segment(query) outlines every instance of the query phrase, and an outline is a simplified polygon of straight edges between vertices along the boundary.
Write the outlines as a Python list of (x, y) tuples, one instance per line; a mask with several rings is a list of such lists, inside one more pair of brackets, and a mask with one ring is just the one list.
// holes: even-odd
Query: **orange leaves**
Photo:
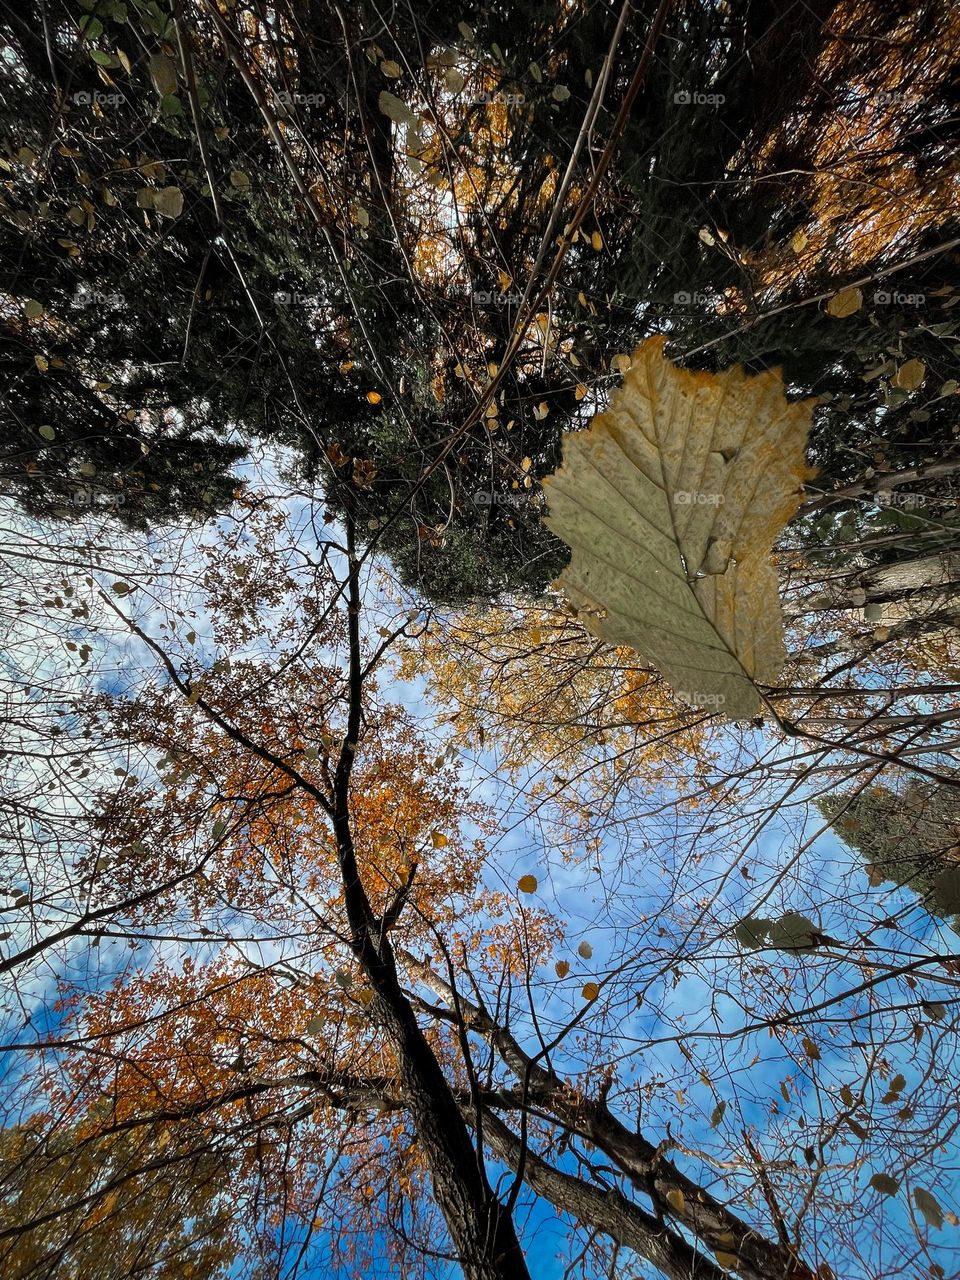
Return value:
[[(466, 611), (445, 620), (433, 635), (421, 637), (403, 653), (406, 671), (428, 671), (436, 695), (451, 708), (457, 733), (474, 748), (494, 742), (502, 769), (514, 773), (536, 761), (549, 761), (551, 773), (562, 779), (573, 765), (589, 791), (595, 785), (608, 791), (600, 773), (591, 774), (584, 754), (599, 748), (618, 760), (618, 767), (652, 786), (679, 767), (692, 772), (696, 759), (705, 760), (703, 729), (690, 727), (688, 714), (678, 707), (657, 676), (638, 668), (635, 655), (626, 650), (600, 650), (588, 633), (565, 613), (535, 607)], [(633, 726), (649, 726), (649, 743)]]

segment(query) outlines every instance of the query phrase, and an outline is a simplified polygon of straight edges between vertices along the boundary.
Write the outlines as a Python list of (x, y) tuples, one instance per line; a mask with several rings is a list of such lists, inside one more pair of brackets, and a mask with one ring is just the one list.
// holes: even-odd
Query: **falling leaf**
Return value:
[(23, 311), (26, 318), (31, 320), (40, 318), (44, 313), (44, 308), (40, 302), (34, 299), (27, 299), (23, 305)]
[(942, 1229), (944, 1222), (943, 1212), (936, 1198), (928, 1191), (919, 1187), (915, 1187), (913, 1193), (915, 1203), (929, 1226), (937, 1230)]
[(904, 390), (913, 391), (919, 388), (926, 376), (926, 367), (923, 361), (914, 358), (906, 362), (898, 368), (892, 379), (894, 385)]
[(726, 1101), (720, 1101), (714, 1108), (711, 1117), (710, 1124), (712, 1128), (717, 1128), (722, 1121), (727, 1105)]
[(549, 413), (549, 406), (546, 401), (541, 401), (535, 406), (533, 411), (535, 419), (539, 421), (545, 419)]
[(882, 1172), (877, 1172), (871, 1178), (869, 1184), (870, 1186), (886, 1195), (896, 1195), (899, 1190), (900, 1182), (890, 1175)]
[(808, 1058), (812, 1061), (819, 1061), (821, 1056), (820, 1051), (816, 1044), (808, 1037), (803, 1037), (803, 1048)]
[(368, 391), (366, 394), (367, 401), (372, 405), (376, 405), (380, 403), (382, 399), (381, 393), (374, 391)]
[(593, 1001), (599, 996), (599, 987), (597, 983), (591, 982), (586, 982), (582, 989), (582, 997), (588, 1001)]
[(855, 287), (850, 287), (839, 292), (829, 299), (825, 307), (826, 313), (835, 318), (844, 318), (856, 312), (861, 308), (863, 301), (862, 291)]
[(565, 85), (558, 85), (553, 88), (551, 96), (556, 102), (562, 102), (568, 100), (571, 96), (570, 91)]
[(378, 105), (381, 112), (397, 123), (416, 125), (416, 116), (402, 100), (388, 91), (384, 90), (380, 92), (378, 99)]
[(167, 186), (153, 193), (153, 206), (157, 213), (173, 219), (181, 215), (184, 205), (183, 192), (177, 186)]
[(599, 231), (594, 231), (591, 236), (591, 244), (593, 249), (598, 252), (603, 249), (603, 240)]
[(444, 79), (447, 89), (454, 93), (459, 93), (464, 87), (465, 83), (465, 79), (461, 72), (455, 68), (451, 67), (444, 72)]
[(402, 73), (402, 69), (398, 63), (390, 58), (382, 62), (380, 68), (383, 75), (389, 78), (395, 79), (400, 77)]
[(718, 374), (680, 370), (663, 357), (663, 335), (642, 343), (609, 410), (596, 416), (589, 430), (565, 435), (563, 466), (549, 479), (549, 528), (573, 548), (572, 561), (557, 584), (593, 631), (611, 645), (632, 647), (657, 666), (675, 690), (686, 692), (686, 702), (713, 707), (733, 720), (751, 718), (760, 706), (755, 683), (774, 684), (786, 659), (776, 573), (768, 555), (775, 539), (801, 502), (801, 486), (811, 473), (803, 460), (813, 401), (787, 403), (778, 371), (749, 376), (737, 367)]
[(593, 953), (592, 947), (590, 943), (583, 941), (579, 945), (577, 949), (579, 955), (583, 958), (588, 960), (592, 957)]
[(431, 833), (431, 838), (433, 849), (440, 849), (448, 845), (448, 837), (444, 834), (434, 829)]
[(960, 914), (960, 867), (950, 867), (937, 875), (932, 884), (932, 896), (939, 910), (948, 915)]
[(532, 894), (536, 892), (538, 885), (537, 878), (531, 874), (527, 874), (518, 879), (518, 889), (522, 892), (528, 894)]
[(768, 933), (770, 945), (786, 951), (812, 950), (816, 945), (817, 929), (814, 923), (805, 916), (795, 912), (787, 912), (777, 920), (770, 923)]
[(558, 978), (562, 979), (566, 977), (570, 969), (569, 962), (562, 960), (555, 963), (555, 972)]
[(622, 353), (613, 356), (610, 362), (610, 367), (612, 371), (622, 374), (626, 374), (631, 367), (632, 361), (630, 356)]
[(583, 400), (587, 394), (587, 388), (583, 383), (578, 383), (575, 389), (575, 398), (578, 402)]
[(229, 179), (230, 185), (237, 190), (242, 191), (248, 191), (250, 188), (250, 177), (242, 170), (235, 169), (230, 172)]
[(162, 97), (175, 93), (178, 85), (176, 69), (171, 59), (162, 54), (155, 54), (148, 60), (148, 69), (151, 81), (156, 92)]
[(745, 949), (758, 949), (765, 944), (767, 932), (772, 922), (769, 918), (746, 917), (737, 923), (734, 929), (734, 935)]
[(739, 1266), (739, 1259), (738, 1255), (718, 1249), (713, 1251), (718, 1265), (728, 1270), (734, 1269)]
[(55, 440), (56, 432), (52, 426), (46, 424), (39, 427), (38, 431), (41, 437), (49, 442)]
[(326, 1019), (318, 1015), (313, 1017), (307, 1022), (305, 1030), (310, 1035), (318, 1035), (322, 1033), (326, 1026)]

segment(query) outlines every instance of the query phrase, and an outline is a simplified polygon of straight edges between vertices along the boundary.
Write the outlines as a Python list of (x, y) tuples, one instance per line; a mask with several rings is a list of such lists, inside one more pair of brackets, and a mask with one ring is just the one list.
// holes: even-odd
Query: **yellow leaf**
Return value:
[(527, 874), (518, 879), (518, 889), (522, 892), (528, 894), (532, 894), (537, 891), (538, 883), (537, 878), (531, 874)]
[(682, 701), (720, 711), (732, 720), (752, 718), (760, 707), (756, 684), (774, 684), (786, 658), (776, 572), (769, 554), (776, 536), (800, 505), (803, 482), (811, 475), (803, 457), (813, 401), (787, 403), (779, 372), (749, 376), (737, 367), (718, 374), (680, 370), (663, 356), (664, 336), (648, 339), (638, 349), (609, 410), (596, 416), (588, 430), (565, 435), (562, 467), (548, 479), (548, 527), (572, 547), (572, 560), (557, 583), (591, 630), (610, 645), (632, 647), (659, 668)]
[(375, 391), (368, 391), (366, 394), (367, 401), (372, 405), (376, 405), (380, 403), (382, 399), (381, 394)]
[(807, 1056), (812, 1061), (818, 1061), (821, 1055), (818, 1046), (808, 1037), (804, 1037), (803, 1042), (804, 1050)]
[(585, 1000), (592, 1001), (598, 997), (599, 993), (599, 985), (593, 982), (587, 982), (582, 989), (582, 995)]
[(596, 230), (591, 236), (591, 244), (593, 249), (598, 252), (602, 250), (603, 246), (603, 240), (601, 234)]
[(549, 413), (549, 407), (546, 401), (541, 401), (533, 410), (535, 419), (539, 421), (545, 419)]
[(728, 1270), (734, 1269), (739, 1266), (739, 1256), (722, 1250), (715, 1250), (715, 1255), (718, 1265)]
[(575, 398), (579, 403), (587, 394), (587, 388), (583, 383), (578, 383), (575, 390)]
[(444, 834), (434, 829), (431, 834), (432, 845), (434, 849), (440, 849), (446, 847), (448, 843), (448, 837)]
[(395, 79), (400, 77), (402, 73), (402, 69), (398, 63), (392, 59), (388, 59), (381, 63), (380, 69), (384, 76)]
[(587, 305), (587, 299), (584, 292), (582, 290), (578, 292), (578, 301), (580, 305), (586, 307)]
[(630, 356), (623, 354), (618, 354), (611, 358), (610, 366), (613, 371), (618, 373), (625, 374), (629, 371), (632, 363)]
[(569, 972), (570, 966), (568, 962), (563, 960), (555, 963), (555, 972), (558, 978), (563, 979)]
[(682, 1191), (678, 1188), (672, 1188), (666, 1194), (666, 1200), (673, 1210), (678, 1214), (683, 1215), (685, 1211), (685, 1198)]
[(892, 380), (895, 386), (908, 391), (914, 391), (920, 387), (926, 375), (926, 367), (923, 361), (915, 358), (906, 362), (898, 368)]
[(825, 308), (826, 312), (834, 318), (844, 318), (856, 312), (861, 308), (863, 300), (862, 292), (859, 288), (851, 287), (841, 291), (829, 299)]

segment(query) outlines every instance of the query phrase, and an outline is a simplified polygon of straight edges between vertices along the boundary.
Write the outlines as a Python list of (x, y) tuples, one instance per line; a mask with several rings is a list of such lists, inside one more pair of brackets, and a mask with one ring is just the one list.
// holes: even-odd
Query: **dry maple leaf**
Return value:
[(773, 684), (782, 670), (785, 654), (776, 572), (769, 556), (774, 540), (799, 507), (803, 483), (813, 474), (805, 463), (804, 451), (814, 400), (787, 403), (779, 370), (748, 376), (739, 366), (717, 374), (679, 369), (663, 356), (664, 336), (648, 339), (635, 352), (621, 388), (587, 431), (565, 436), (562, 467), (548, 479), (549, 528), (573, 548), (573, 559), (557, 583), (595, 633), (612, 645), (629, 645), (655, 664), (683, 701), (721, 711), (730, 719), (749, 719), (760, 707), (756, 684)]

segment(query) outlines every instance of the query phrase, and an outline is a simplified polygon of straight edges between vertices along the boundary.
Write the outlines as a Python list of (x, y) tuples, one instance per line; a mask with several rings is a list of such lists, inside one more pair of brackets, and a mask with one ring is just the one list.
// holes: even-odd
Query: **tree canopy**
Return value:
[(29, 0), (0, 12), (0, 375), (2, 379), (0, 870), (0, 1050), (0, 1271), (18, 1280), (202, 1276), (265, 1280), (365, 1276), (653, 1280), (948, 1280), (955, 1272), (960, 1186), (956, 1116), (960, 892), (960, 690), (958, 13), (938, 0), (821, 0), (800, 6), (685, 0), (601, 6), (488, 3), (343, 6), (335, 0)]

